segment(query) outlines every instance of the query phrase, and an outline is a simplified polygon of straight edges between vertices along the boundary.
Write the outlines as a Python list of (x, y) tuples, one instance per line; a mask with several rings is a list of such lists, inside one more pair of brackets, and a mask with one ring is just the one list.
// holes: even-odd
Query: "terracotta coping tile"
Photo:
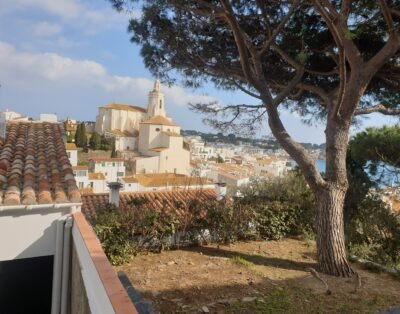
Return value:
[(73, 214), (74, 221), (83, 239), (90, 256), (93, 262), (114, 310), (116, 314), (136, 314), (138, 313), (112, 267), (103, 251), (97, 238), (82, 214), (78, 212)]

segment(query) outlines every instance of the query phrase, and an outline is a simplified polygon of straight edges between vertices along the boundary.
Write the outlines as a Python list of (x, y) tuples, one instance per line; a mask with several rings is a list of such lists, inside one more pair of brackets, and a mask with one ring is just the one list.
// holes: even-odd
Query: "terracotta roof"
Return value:
[(69, 125), (69, 123), (66, 127), (66, 131), (68, 131), (73, 132), (77, 130), (77, 125)]
[[(181, 189), (177, 190), (146, 191), (140, 192), (132, 192), (120, 193), (120, 208), (126, 208), (129, 202), (135, 199), (145, 199), (146, 203), (142, 205), (148, 209), (161, 210), (174, 210), (178, 216), (184, 216), (187, 212), (180, 205), (188, 205), (191, 201), (196, 200), (203, 203), (215, 201), (216, 197), (214, 189)], [(109, 197), (109, 193), (103, 193), (99, 194), (90, 194), (82, 195), (82, 213), (89, 219), (96, 216), (96, 208), (99, 208), (108, 204)]]
[(72, 167), (73, 171), (80, 170), (88, 170), (88, 166), (74, 166)]
[(91, 194), (93, 193), (93, 189), (90, 187), (86, 187), (88, 188), (83, 188), (79, 189), (79, 190), (81, 194), (82, 195), (87, 194)]
[(123, 131), (119, 130), (107, 130), (106, 133), (109, 133), (113, 135), (113, 136), (120, 137), (138, 137), (139, 133), (137, 130), (134, 130), (134, 132)]
[(168, 147), (156, 147), (151, 149), (149, 149), (156, 152), (160, 152), (164, 150), (168, 149)]
[(104, 175), (105, 174), (99, 173), (89, 173), (88, 176), (89, 180), (104, 180), (106, 179)]
[(128, 105), (122, 104), (113, 103), (111, 104), (100, 107), (102, 109), (108, 109), (123, 110), (137, 112), (142, 112), (146, 113), (147, 111), (146, 109), (141, 107)]
[(140, 123), (145, 124), (161, 125), (174, 126), (178, 126), (175, 124), (169, 119), (165, 117), (161, 116), (155, 116), (147, 120)]
[(257, 159), (257, 163), (260, 164), (268, 165), (274, 163), (272, 162), (283, 161), (287, 161), (287, 159), (285, 158), (272, 156), (267, 158), (261, 159)]
[(68, 150), (78, 150), (77, 145), (76, 147), (75, 143), (66, 143), (65, 147), (67, 151)]
[(136, 183), (138, 182), (137, 178), (133, 176), (134, 177), (124, 177), (123, 180), (125, 183)]
[(125, 160), (122, 158), (93, 158), (89, 160), (93, 160), (95, 163), (108, 162), (122, 162)]
[(177, 175), (172, 173), (168, 173), (164, 174), (162, 173), (160, 174), (142, 174), (136, 175), (136, 179), (139, 184), (146, 187), (152, 187), (175, 186), (185, 186), (202, 185), (206, 185), (213, 184), (212, 182), (206, 179), (198, 177), (189, 177), (181, 175)]
[(23, 205), (57, 203), (80, 202), (80, 194), (76, 184), (71, 165), (65, 149), (65, 145), (63, 139), (63, 128), (60, 123), (32, 122), (21, 122), (7, 124), (7, 133), (4, 145), (0, 146), (0, 204), (7, 205)]
[(162, 133), (172, 137), (182, 137), (181, 134), (173, 132), (167, 131), (163, 131)]

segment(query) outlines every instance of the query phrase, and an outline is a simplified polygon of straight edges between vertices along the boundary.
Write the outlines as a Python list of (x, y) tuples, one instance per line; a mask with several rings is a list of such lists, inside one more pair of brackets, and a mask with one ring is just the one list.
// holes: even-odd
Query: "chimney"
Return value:
[(227, 189), (226, 184), (225, 182), (217, 182), (215, 185), (215, 191), (217, 196), (217, 200), (219, 201), (225, 198), (226, 196)]
[(119, 194), (121, 189), (123, 185), (119, 182), (110, 182), (109, 184), (108, 182), (109, 192), (109, 203), (115, 205), (117, 208), (119, 205), (120, 196)]

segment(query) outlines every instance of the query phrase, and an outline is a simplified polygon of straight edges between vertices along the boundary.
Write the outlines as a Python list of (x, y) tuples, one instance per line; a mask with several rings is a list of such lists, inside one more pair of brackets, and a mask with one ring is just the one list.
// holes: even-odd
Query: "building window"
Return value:
[(79, 187), (80, 189), (84, 188), (84, 186), (83, 182), (79, 182)]
[(102, 167), (105, 167), (105, 162), (102, 162), (101, 166), (102, 164)]
[(160, 100), (160, 104), (159, 107), (161, 110), (162, 106), (162, 100)]
[(113, 161), (112, 166), (115, 167), (115, 162), (114, 163)]
[(123, 177), (124, 176), (124, 172), (117, 172), (117, 176), (119, 177)]
[(160, 128), (158, 128), (154, 129), (158, 132), (160, 131)]
[(69, 152), (67, 152), (68, 158), (71, 158), (71, 153)]

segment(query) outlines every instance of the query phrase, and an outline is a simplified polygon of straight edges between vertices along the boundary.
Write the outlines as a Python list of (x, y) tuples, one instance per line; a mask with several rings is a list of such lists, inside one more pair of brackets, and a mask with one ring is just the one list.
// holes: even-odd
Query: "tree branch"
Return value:
[(400, 115), (400, 109), (396, 109), (388, 108), (381, 104), (378, 104), (378, 105), (368, 108), (362, 108), (358, 109), (355, 111), (355, 115), (362, 115), (374, 113), (380, 113), (386, 115)]
[(392, 36), (396, 36), (396, 31), (392, 17), (392, 15), (390, 9), (387, 4), (386, 0), (379, 0), (379, 4), (381, 8), (382, 14), (388, 27), (388, 31), (391, 37)]
[(275, 137), (286, 151), (296, 162), (302, 171), (304, 175), (312, 190), (316, 192), (322, 187), (326, 185), (325, 181), (322, 177), (315, 164), (313, 160), (306, 149), (301, 145), (292, 139), (288, 133), (283, 125), (278, 112), (277, 107), (273, 106), (267, 106), (268, 118), (268, 123), (270, 128), (272, 132)]
[(269, 48), (276, 37), (285, 25), (294, 12), (296, 8), (297, 8), (300, 1), (298, 0), (294, 0), (293, 3), (288, 12), (283, 18), (276, 28), (273, 31), (271, 35), (268, 40), (264, 43), (261, 49), (258, 53), (261, 55)]

